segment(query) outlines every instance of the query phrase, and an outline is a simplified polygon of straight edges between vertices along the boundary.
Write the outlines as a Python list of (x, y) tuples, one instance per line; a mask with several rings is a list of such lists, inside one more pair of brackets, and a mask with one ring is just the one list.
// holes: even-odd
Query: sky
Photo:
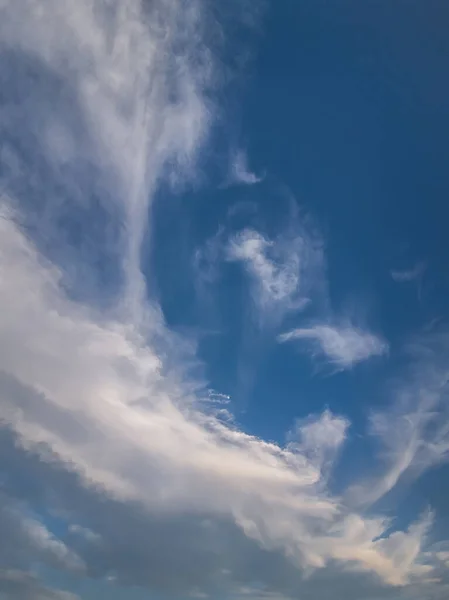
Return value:
[(201, 600), (443, 600), (449, 596), (449, 279), (448, 275), (449, 39), (446, 32), (449, 7), (441, 0), (0, 0), (0, 600)]

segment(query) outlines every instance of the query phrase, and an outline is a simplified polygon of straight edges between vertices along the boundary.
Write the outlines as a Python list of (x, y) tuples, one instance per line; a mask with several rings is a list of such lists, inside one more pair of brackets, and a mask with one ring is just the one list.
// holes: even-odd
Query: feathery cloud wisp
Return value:
[[(210, 92), (215, 82), (211, 49), (203, 43), (207, 6), (202, 1), (158, 0), (147, 4), (137, 1), (4, 0), (0, 8), (2, 98), (0, 130), (5, 140), (2, 209), (0, 220), (0, 436), (2, 469), (8, 505), (0, 517), (2, 537), (15, 526), (5, 553), (0, 547), (2, 588), (12, 597), (71, 598), (22, 575), (34, 565), (98, 577), (182, 596), (261, 580), (277, 589), (280, 582), (269, 569), (255, 569), (247, 558), (275, 558), (288, 572), (324, 568), (331, 564), (375, 574), (383, 584), (400, 585), (425, 577), (428, 571), (421, 555), (429, 519), (419, 520), (406, 531), (391, 533), (388, 519), (355, 512), (327, 487), (327, 472), (344, 442), (348, 421), (328, 412), (298, 425), (295, 438), (285, 447), (252, 436), (201, 408), (200, 398), (210, 386), (185, 375), (189, 360), (170, 353), (180, 340), (166, 328), (157, 303), (146, 303), (145, 281), (140, 268), (142, 244), (155, 190), (162, 177), (174, 183), (192, 174), (195, 159), (207, 132), (212, 110)], [(260, 309), (278, 316), (308, 296), (307, 269), (321, 258), (321, 251), (298, 237), (271, 241), (249, 229), (231, 242), (229, 258), (243, 263), (254, 282), (253, 296)], [(115, 266), (108, 279), (119, 279), (111, 311), (98, 311), (94, 297), (84, 304), (76, 300), (81, 288), (66, 274), (92, 272), (95, 280), (104, 264)], [(39, 508), (68, 524), (60, 540), (42, 523), (27, 514)], [(23, 479), (33, 484), (24, 490)]]
[(291, 310), (300, 310), (309, 300), (308, 295), (312, 290), (316, 276), (321, 277), (322, 255), (322, 248), (320, 244), (312, 240), (306, 231), (292, 235), (283, 235), (273, 240), (267, 238), (253, 229), (245, 229), (231, 238), (228, 246), (227, 255), (228, 260), (242, 263), (251, 279), (251, 294), (258, 311), (258, 317), (262, 319), (268, 318), (278, 320), (287, 312)]
[(449, 372), (447, 361), (449, 350), (449, 334), (444, 331), (437, 335), (431, 333), (416, 341), (410, 348), (412, 362), (404, 380), (400, 378), (391, 392), (392, 400), (390, 407), (382, 412), (377, 411), (371, 415), (371, 433), (378, 442), (382, 450), (381, 457), (382, 466), (379, 473), (352, 487), (349, 494), (356, 503), (364, 505), (371, 505), (391, 491), (406, 475), (411, 481), (430, 468), (449, 460), (449, 429), (447, 407)]
[[(414, 560), (397, 566), (386, 540), (376, 541), (389, 525), (384, 519), (369, 518), (349, 512), (322, 487), (321, 465), (331, 460), (343, 441), (346, 424), (326, 414), (313, 424), (305, 423), (299, 430), (301, 443), (285, 448), (254, 438), (195, 408), (195, 399), (181, 388), (175, 373), (163, 375), (163, 364), (153, 348), (142, 344), (142, 339), (125, 325), (103, 322), (64, 297), (59, 288), (57, 271), (40, 263), (35, 251), (12, 222), (2, 219), (0, 240), (1, 278), (0, 344), (3, 368), (8, 377), (1, 377), (2, 398), (1, 418), (18, 437), (20, 444), (37, 452), (46, 460), (45, 448), (50, 448), (54, 459), (77, 473), (84, 487), (93, 485), (121, 503), (139, 502), (150, 515), (202, 514), (227, 519), (268, 550), (285, 552), (296, 564), (316, 568), (322, 567), (332, 560), (357, 563), (361, 569), (375, 572), (386, 582), (400, 585), (421, 572)], [(330, 428), (334, 432), (332, 444), (319, 433)], [(406, 544), (410, 534), (403, 533), (401, 539)]]
[(247, 154), (243, 150), (239, 150), (234, 154), (231, 164), (231, 168), (230, 179), (232, 183), (248, 185), (254, 185), (263, 181), (263, 176), (258, 176), (249, 169)]
[(408, 282), (415, 280), (421, 277), (426, 269), (426, 263), (420, 260), (413, 268), (406, 270), (393, 270), (390, 272), (393, 280), (399, 283)]
[(350, 325), (340, 327), (321, 324), (308, 327), (298, 328), (279, 336), (279, 342), (285, 342), (299, 340), (311, 340), (314, 344), (313, 354), (325, 356), (337, 368), (345, 369), (350, 368), (356, 364), (375, 356), (380, 356), (388, 352), (388, 344), (378, 336)]

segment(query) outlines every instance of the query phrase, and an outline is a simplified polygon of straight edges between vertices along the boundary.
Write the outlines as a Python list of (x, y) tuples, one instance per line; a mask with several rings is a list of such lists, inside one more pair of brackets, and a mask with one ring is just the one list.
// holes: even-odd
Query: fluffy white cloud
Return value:
[(284, 342), (296, 340), (311, 340), (314, 344), (314, 354), (323, 355), (334, 365), (338, 368), (345, 369), (374, 356), (380, 356), (388, 352), (388, 344), (380, 337), (351, 325), (337, 326), (319, 324), (309, 327), (298, 328), (279, 336), (279, 341)]

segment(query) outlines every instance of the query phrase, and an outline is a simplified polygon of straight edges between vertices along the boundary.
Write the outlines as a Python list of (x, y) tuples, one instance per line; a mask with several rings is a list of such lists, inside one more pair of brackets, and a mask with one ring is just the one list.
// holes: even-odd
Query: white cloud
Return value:
[[(207, 514), (229, 519), (266, 549), (284, 551), (296, 564), (315, 568), (324, 566), (331, 560), (355, 562), (363, 570), (372, 570), (389, 583), (405, 583), (415, 572), (415, 566), (409, 563), (397, 565), (388, 545), (375, 542), (388, 526), (385, 521), (351, 514), (334, 498), (322, 489), (320, 457), (335, 449), (343, 439), (346, 423), (325, 413), (320, 421), (304, 424), (299, 433), (302, 443), (296, 447), (283, 448), (250, 436), (195, 408), (195, 400), (180, 388), (176, 375), (163, 374), (161, 358), (126, 326), (95, 320), (83, 309), (64, 297), (58, 287), (58, 274), (52, 267), (41, 264), (35, 252), (11, 221), (3, 218), (0, 223), (0, 299), (0, 338), (1, 360), (4, 371), (28, 391), (25, 398), (3, 378), (1, 385), (4, 391), (0, 417), (18, 434), (22, 444), (46, 457), (44, 448), (51, 448), (54, 458), (76, 470), (87, 486), (94, 484), (121, 502), (139, 501), (154, 515)], [(320, 432), (331, 429), (331, 439)]]
[(312, 290), (316, 277), (321, 278), (322, 256), (322, 248), (320, 243), (314, 240), (298, 226), (294, 234), (290, 235), (287, 233), (273, 240), (269, 239), (252, 229), (245, 229), (231, 238), (228, 247), (227, 257), (229, 261), (241, 262), (245, 267), (252, 281), (251, 292), (252, 298), (258, 312), (257, 316), (263, 320), (267, 318), (277, 320), (281, 319), (284, 313), (290, 310), (298, 310), (304, 307), (309, 300), (308, 295)]
[[(27, 208), (23, 215), (58, 261), (85, 285), (87, 271), (95, 280), (99, 275), (92, 266), (106, 259), (114, 264), (124, 285), (122, 307), (136, 316), (142, 309), (141, 297), (145, 292), (140, 266), (140, 251), (156, 186), (162, 176), (175, 184), (194, 175), (195, 158), (207, 134), (213, 111), (212, 93), (218, 73), (213, 68), (213, 50), (202, 42), (203, 27), (211, 34), (217, 23), (208, 17), (207, 9), (200, 0), (185, 5), (177, 0), (158, 0), (142, 6), (140, 0), (101, 2), (82, 0), (74, 4), (68, 0), (26, 0), (20, 3), (7, 0), (0, 4), (0, 39), (4, 50), (0, 75), (3, 93), (0, 129), (9, 166), (2, 185)], [(76, 226), (82, 227), (83, 237), (76, 245), (66, 243)], [(60, 227), (65, 222), (70, 224), (68, 231)]]
[[(0, 112), (0, 132), (7, 141), (8, 173), (4, 176), (0, 233), (0, 417), (3, 431), (12, 437), (11, 457), (31, 463), (48, 481), (35, 477), (37, 489), (53, 489), (60, 478), (58, 494), (39, 499), (48, 508), (53, 502), (100, 538), (77, 535), (81, 558), (65, 541), (56, 539), (42, 522), (23, 516), (14, 505), (0, 514), (3, 535), (13, 526), (17, 565), (11, 565), (11, 547), (2, 556), (9, 597), (25, 598), (32, 583), (35, 598), (65, 597), (17, 574), (37, 561), (64, 570), (120, 571), (118, 563), (131, 555), (121, 573), (126, 584), (155, 585), (145, 574), (151, 565), (161, 589), (175, 578), (169, 567), (177, 559), (186, 593), (196, 590), (216, 566), (208, 542), (221, 553), (222, 536), (202, 533), (209, 528), (235, 537), (230, 547), (258, 548), (286, 559), (296, 569), (323, 569), (333, 563), (375, 574), (384, 584), (403, 585), (423, 575), (420, 552), (427, 529), (420, 521), (405, 532), (388, 533), (390, 523), (385, 519), (356, 513), (328, 490), (326, 472), (345, 438), (347, 421), (328, 412), (298, 426), (296, 441), (285, 447), (253, 437), (200, 407), (208, 386), (187, 377), (190, 355), (183, 363), (178, 348), (183, 342), (166, 329), (158, 305), (147, 305), (140, 259), (148, 214), (158, 181), (164, 176), (175, 184), (189, 175), (211, 119), (210, 89), (214, 80), (211, 52), (202, 42), (203, 29), (215, 23), (204, 22), (205, 6), (200, 1), (157, 0), (143, 5), (137, 0), (106, 2), (55, 0), (6, 0), (0, 4), (0, 35), (2, 46), (2, 91), (6, 96)], [(310, 272), (321, 262), (321, 246), (298, 234), (272, 241), (249, 229), (231, 241), (229, 259), (243, 262), (254, 282), (253, 297), (262, 312), (279, 315), (307, 299)], [(74, 301), (79, 288), (66, 279), (68, 266), (84, 280), (84, 267), (98, 275), (104, 264), (116, 263), (119, 292), (110, 312)], [(229, 559), (240, 583), (249, 576)], [(249, 584), (266, 574), (259, 569)], [(20, 490), (11, 489), (11, 498), (17, 499)], [(84, 560), (92, 552), (99, 562)], [(192, 564), (191, 554), (205, 562)], [(90, 527), (90, 518), (102, 526)], [(178, 535), (183, 526), (190, 535)]]
[(267, 300), (280, 301), (290, 297), (297, 289), (299, 277), (299, 258), (296, 252), (292, 254), (290, 261), (277, 263), (268, 256), (270, 248), (274, 247), (274, 243), (266, 239), (260, 234), (253, 230), (246, 230), (232, 239), (229, 246), (229, 260), (243, 261), (250, 272), (260, 283), (261, 290)]
[(292, 450), (298, 451), (306, 457), (320, 472), (321, 477), (324, 481), (331, 468), (338, 453), (346, 439), (346, 434), (350, 424), (348, 420), (340, 416), (333, 415), (329, 410), (325, 410), (319, 417), (311, 416), (306, 419), (297, 421), (295, 428), (290, 434), (288, 448)]
[(240, 150), (234, 154), (232, 158), (230, 178), (231, 182), (234, 183), (248, 185), (253, 185), (259, 183), (263, 180), (263, 176), (258, 176), (249, 169), (247, 155), (244, 151)]
[(279, 336), (279, 342), (285, 342), (299, 340), (311, 340), (314, 344), (314, 354), (324, 356), (339, 369), (347, 369), (374, 356), (380, 356), (388, 352), (388, 344), (380, 337), (351, 325), (337, 326), (318, 324), (310, 327), (298, 328)]

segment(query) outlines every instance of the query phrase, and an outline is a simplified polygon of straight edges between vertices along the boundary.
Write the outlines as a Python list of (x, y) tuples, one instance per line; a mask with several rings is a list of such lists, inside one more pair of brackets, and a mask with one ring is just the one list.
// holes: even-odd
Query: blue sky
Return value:
[(186, 599), (253, 600), (261, 599), (442, 600), (449, 595), (449, 494), (448, 329), (447, 221), (449, 112), (447, 9), (445, 1), (295, 0), (264, 1), (100, 0), (4, 0), (0, 12), (0, 600)]

